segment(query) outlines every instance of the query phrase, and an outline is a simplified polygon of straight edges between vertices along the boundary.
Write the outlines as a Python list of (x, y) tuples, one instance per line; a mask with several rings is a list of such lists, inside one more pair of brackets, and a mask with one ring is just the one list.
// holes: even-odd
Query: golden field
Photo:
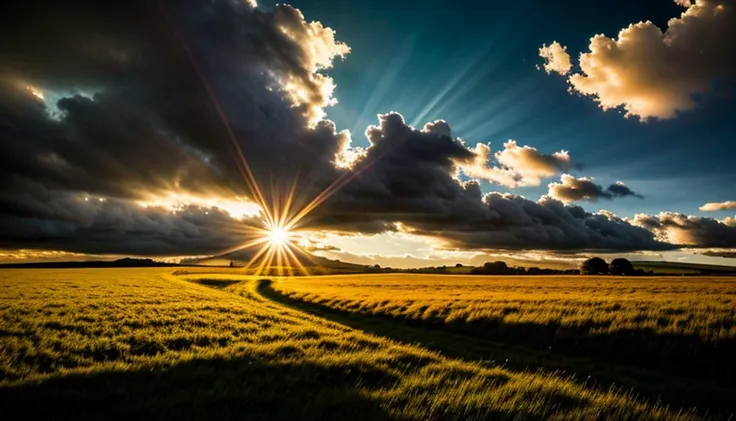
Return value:
[(245, 419), (463, 419), (696, 419), (698, 414), (646, 402), (624, 390), (589, 387), (563, 374), (509, 369), (499, 365), (448, 357), (417, 344), (409, 344), (382, 337), (294, 309), (263, 297), (264, 281), (245, 276), (203, 273), (174, 276), (171, 268), (147, 269), (0, 270), (0, 400), (5, 410), (32, 418), (67, 419), (194, 418)]
[(596, 378), (602, 382), (624, 385), (658, 399), (732, 411), (735, 393), (732, 379), (736, 370), (736, 279), (723, 277), (509, 276), (473, 276), (394, 274), (283, 278), (272, 283), (274, 293), (294, 303), (367, 320), (379, 318), (398, 324), (459, 333), (471, 338), (498, 344), (517, 345), (519, 349), (501, 352), (466, 351), (478, 345), (467, 345), (459, 352), (482, 358), (496, 358), (522, 367), (529, 366), (562, 370)]
[(660, 335), (695, 336), (707, 344), (736, 339), (736, 278), (689, 277), (533, 276), (468, 276), (393, 274), (357, 276), (350, 275), (283, 279), (273, 284), (276, 290), (293, 298), (316, 303), (343, 311), (461, 325), (478, 323), (484, 325), (553, 325), (559, 328), (584, 330), (591, 335), (609, 335), (634, 330), (649, 330)]

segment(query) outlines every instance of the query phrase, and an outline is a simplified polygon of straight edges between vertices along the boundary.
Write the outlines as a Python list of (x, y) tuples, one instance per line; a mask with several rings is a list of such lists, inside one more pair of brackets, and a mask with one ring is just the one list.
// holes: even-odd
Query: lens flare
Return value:
[(289, 241), (289, 231), (280, 227), (276, 227), (271, 229), (268, 233), (268, 239), (270, 243), (273, 247), (277, 247), (281, 248), (287, 245)]

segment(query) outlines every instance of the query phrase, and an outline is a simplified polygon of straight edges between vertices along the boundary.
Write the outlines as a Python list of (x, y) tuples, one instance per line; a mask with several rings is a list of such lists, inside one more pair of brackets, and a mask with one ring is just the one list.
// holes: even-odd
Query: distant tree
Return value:
[(496, 275), (513, 274), (513, 269), (509, 268), (504, 261), (497, 261), (495, 262), (486, 262), (481, 268), (477, 268), (474, 273), (490, 275)]
[(581, 266), (581, 273), (590, 275), (601, 274), (607, 274), (609, 269), (606, 261), (599, 257), (594, 257), (584, 261)]
[(233, 268), (234, 267), (234, 263), (235, 262), (231, 261), (230, 260), (229, 267)]
[(464, 266), (460, 263), (458, 263), (454, 266), (457, 268), (460, 268)]
[(609, 267), (609, 272), (613, 275), (625, 275), (630, 276), (635, 274), (635, 270), (633, 264), (628, 260), (624, 258), (615, 258), (611, 263)]
[(373, 268), (378, 269), (380, 269), (381, 268), (379, 264), (375, 264), (373, 267)]

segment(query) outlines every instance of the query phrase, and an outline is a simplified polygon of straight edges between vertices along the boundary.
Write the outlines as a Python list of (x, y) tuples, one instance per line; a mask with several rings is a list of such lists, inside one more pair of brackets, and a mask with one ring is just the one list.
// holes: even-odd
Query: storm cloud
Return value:
[[(247, 2), (196, 0), (153, 2), (140, 0), (127, 2), (66, 1), (62, 9), (40, 0), (11, 4), (3, 15), (2, 38), (13, 42), (0, 43), (0, 173), (0, 247), (47, 249), (103, 254), (173, 255), (221, 253), (246, 241), (245, 227), (262, 224), (258, 216), (244, 216), (206, 199), (260, 200), (248, 172), (252, 173), (267, 206), (277, 204), (295, 183), (297, 209), (332, 185), (335, 192), (301, 222), (302, 227), (352, 233), (374, 233), (400, 229), (443, 239), (452, 247), (481, 249), (612, 250), (659, 250), (673, 247), (654, 238), (658, 229), (638, 227), (608, 212), (590, 213), (547, 196), (536, 202), (513, 194), (482, 193), (477, 179), (507, 186), (539, 185), (542, 180), (576, 168), (566, 150), (549, 154), (511, 140), (492, 156), (489, 145), (466, 146), (441, 119), (415, 130), (397, 113), (380, 114), (377, 125), (367, 128), (368, 148), (352, 148), (351, 134), (324, 120), (325, 108), (335, 103), (333, 79), (324, 71), (350, 52), (332, 30), (317, 22), (308, 22), (298, 10), (282, 4), (266, 14)], [(617, 184), (602, 191), (611, 198), (634, 194)], [(162, 200), (171, 196), (192, 198), (175, 206)]]

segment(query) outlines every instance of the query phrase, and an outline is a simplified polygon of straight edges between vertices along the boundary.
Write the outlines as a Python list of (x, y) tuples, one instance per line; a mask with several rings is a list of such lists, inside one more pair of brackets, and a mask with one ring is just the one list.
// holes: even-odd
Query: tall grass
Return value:
[(517, 343), (564, 354), (601, 358), (611, 361), (661, 369), (694, 376), (728, 380), (736, 373), (736, 278), (674, 277), (649, 278), (562, 276), (507, 277), (497, 276), (484, 277), (393, 274), (389, 275), (312, 277), (277, 281), (273, 286), (279, 292), (292, 298), (325, 306), (336, 310), (442, 327), (475, 335)]
[(0, 270), (0, 402), (6, 414), (22, 414), (27, 418), (68, 419), (191, 419), (477, 419), (695, 419), (694, 413), (675, 411), (646, 403), (632, 395), (613, 390), (589, 389), (558, 375), (510, 371), (502, 368), (447, 358), (422, 348), (378, 337), (268, 301), (257, 293), (255, 278), (194, 274), (173, 277), (168, 269), (49, 270)]

